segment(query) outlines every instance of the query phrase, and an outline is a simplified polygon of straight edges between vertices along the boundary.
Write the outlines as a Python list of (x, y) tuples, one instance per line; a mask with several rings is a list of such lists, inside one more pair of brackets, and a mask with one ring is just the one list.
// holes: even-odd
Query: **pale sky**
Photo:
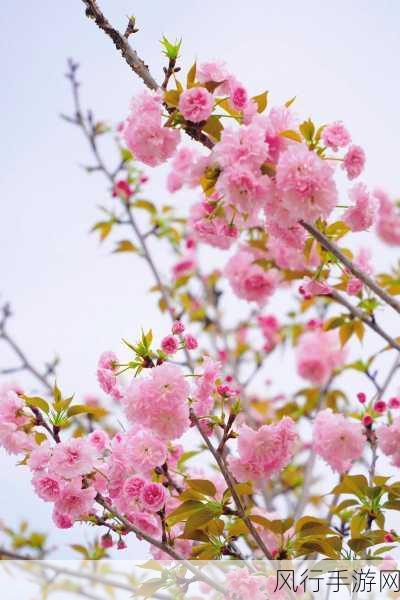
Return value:
[[(95, 367), (99, 353), (106, 349), (119, 350), (121, 337), (134, 339), (141, 326), (150, 326), (162, 333), (163, 322), (145, 292), (153, 283), (141, 264), (130, 256), (111, 256), (110, 245), (100, 246), (88, 231), (99, 216), (97, 205), (110, 202), (105, 183), (98, 175), (87, 175), (78, 165), (90, 163), (90, 155), (79, 132), (59, 119), (59, 113), (71, 110), (69, 88), (64, 76), (67, 56), (80, 62), (84, 101), (102, 119), (115, 123), (125, 117), (131, 95), (143, 88), (106, 36), (84, 16), (83, 3), (78, 0), (62, 2), (48, 0), (19, 2), (5, 0), (2, 9), (3, 32), (0, 40), (2, 67), (2, 146), (0, 288), (0, 301), (10, 300), (17, 314), (9, 326), (20, 344), (39, 366), (57, 353), (62, 359), (58, 380), (65, 393), (96, 392)], [(160, 81), (163, 62), (159, 41), (164, 33), (171, 39), (182, 37), (183, 67), (189, 66), (195, 60), (222, 58), (253, 95), (269, 89), (271, 106), (297, 95), (296, 111), (305, 118), (311, 116), (319, 123), (340, 119), (346, 123), (355, 141), (365, 148), (368, 160), (364, 181), (369, 185), (382, 185), (395, 195), (400, 192), (399, 159), (400, 120), (398, 114), (399, 85), (397, 71), (400, 45), (399, 30), (400, 4), (394, 1), (338, 1), (332, 2), (283, 0), (279, 3), (266, 0), (224, 3), (207, 0), (174, 3), (98, 0), (101, 7), (112, 23), (124, 29), (127, 16), (135, 12), (140, 30), (133, 40), (136, 49), (149, 65), (155, 77)], [(0, 450), (0, 518), (13, 524), (28, 515), (36, 527), (49, 529), (51, 508), (36, 498), (31, 490), (28, 473), (22, 467), (15, 471), (15, 457), (8, 457)], [(159, 203), (168, 201), (164, 185), (166, 169), (153, 171), (147, 195)], [(363, 240), (373, 244), (377, 266), (387, 268), (398, 256), (368, 236)], [(82, 527), (70, 532), (51, 531), (56, 542), (79, 541)], [(278, 359), (272, 370), (283, 375), (291, 388), (295, 380), (290, 361), (282, 368)], [(0, 344), (0, 366), (13, 366), (12, 358)], [(390, 315), (385, 321), (393, 335), (398, 335), (398, 325)], [(187, 191), (176, 198), (186, 205), (197, 198)], [(133, 544), (132, 555), (140, 557), (143, 553)], [(242, 310), (243, 306), (232, 302), (232, 310)]]

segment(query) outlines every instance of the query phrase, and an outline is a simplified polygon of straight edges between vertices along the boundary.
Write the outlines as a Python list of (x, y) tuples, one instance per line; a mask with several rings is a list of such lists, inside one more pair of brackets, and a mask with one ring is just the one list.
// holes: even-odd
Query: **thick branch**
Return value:
[(155, 91), (160, 87), (150, 73), (148, 67), (135, 51), (130, 45), (125, 37), (116, 29), (111, 25), (97, 5), (96, 0), (82, 0), (86, 7), (86, 15), (90, 18), (94, 20), (97, 25), (112, 41), (130, 67), (142, 80), (148, 88)]

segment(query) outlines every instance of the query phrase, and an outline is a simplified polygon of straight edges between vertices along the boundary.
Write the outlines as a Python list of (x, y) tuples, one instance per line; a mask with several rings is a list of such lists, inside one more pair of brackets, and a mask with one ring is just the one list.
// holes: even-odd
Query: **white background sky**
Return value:
[[(18, 2), (6, 0), (1, 11), (2, 108), (0, 300), (10, 300), (17, 315), (9, 326), (19, 342), (39, 365), (57, 352), (62, 359), (58, 379), (65, 393), (97, 391), (95, 367), (99, 353), (105, 349), (118, 350), (121, 337), (134, 338), (141, 325), (157, 327), (162, 323), (145, 291), (152, 283), (142, 266), (129, 256), (110, 256), (110, 246), (99, 247), (95, 238), (87, 233), (98, 217), (97, 204), (109, 202), (105, 184), (99, 175), (88, 176), (78, 167), (91, 161), (80, 133), (58, 117), (71, 109), (69, 89), (64, 75), (66, 58), (70, 56), (82, 63), (83, 98), (99, 117), (116, 123), (125, 116), (131, 95), (143, 87), (102, 32), (85, 18), (81, 1), (56, 2), (49, 0)], [(224, 3), (207, 0), (173, 3), (100, 0), (101, 7), (112, 23), (125, 29), (126, 16), (135, 13), (140, 30), (133, 42), (160, 81), (163, 61), (158, 41), (164, 33), (171, 39), (182, 36), (184, 65), (189, 66), (195, 60), (222, 58), (253, 94), (270, 89), (270, 103), (277, 104), (297, 95), (296, 109), (304, 117), (312, 116), (317, 123), (340, 119), (348, 125), (354, 140), (365, 148), (368, 160), (364, 181), (371, 186), (381, 184), (394, 194), (399, 193), (399, 85), (398, 81), (400, 5), (395, 1), (307, 2), (256, 0)], [(27, 515), (35, 526), (48, 529), (50, 507), (33, 497), (27, 472), (14, 470), (15, 458), (0, 453), (0, 518), (14, 524)], [(152, 174), (149, 195), (158, 203), (168, 200), (164, 188), (165, 170)], [(373, 245), (377, 264), (383, 267), (397, 260), (397, 251), (390, 252), (370, 236), (366, 242)], [(54, 533), (59, 542), (80, 538), (80, 527), (72, 533)], [(0, 344), (0, 367), (12, 365), (11, 357)], [(398, 335), (398, 322), (386, 320), (392, 334)], [(290, 381), (287, 369), (281, 373)], [(132, 552), (142, 555), (135, 545)], [(179, 197), (186, 202), (187, 193)]]

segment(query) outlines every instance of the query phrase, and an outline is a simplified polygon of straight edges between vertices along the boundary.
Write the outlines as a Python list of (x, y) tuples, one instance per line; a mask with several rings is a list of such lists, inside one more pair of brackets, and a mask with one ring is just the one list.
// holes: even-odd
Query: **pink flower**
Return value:
[(158, 483), (146, 483), (141, 490), (140, 497), (143, 507), (147, 510), (151, 512), (158, 512), (165, 505), (166, 499), (166, 494), (165, 487)]
[(60, 480), (55, 476), (43, 475), (39, 475), (34, 477), (32, 481), (33, 486), (36, 493), (42, 500), (46, 501), (55, 502), (58, 498), (60, 494), (61, 487)]
[(229, 83), (230, 88), (230, 92), (229, 97), (230, 103), (235, 110), (242, 112), (246, 107), (248, 103), (249, 99), (248, 94), (246, 90), (243, 85), (239, 83), (236, 79), (232, 78)]
[(376, 225), (376, 231), (378, 236), (386, 243), (390, 245), (400, 245), (400, 215), (395, 205), (383, 190), (378, 189), (374, 191), (374, 195), (379, 203), (379, 207)]
[(193, 335), (189, 334), (186, 334), (184, 338), (185, 345), (188, 350), (193, 350), (197, 348), (198, 347), (198, 343), (196, 339)]
[(18, 426), (23, 426), (29, 422), (29, 418), (23, 414), (23, 410), (25, 403), (15, 391), (11, 389), (4, 389), (0, 391), (0, 421), (9, 423), (13, 423)]
[(96, 456), (96, 451), (92, 444), (87, 439), (81, 438), (74, 438), (70, 440), (60, 443), (55, 446), (49, 465), (52, 472), (67, 478), (72, 478), (90, 473), (93, 469)]
[(357, 178), (362, 172), (364, 168), (366, 158), (365, 157), (365, 151), (359, 146), (353, 145), (349, 147), (343, 162), (342, 167), (346, 172), (348, 179), (351, 180)]
[(267, 160), (269, 148), (267, 143), (265, 142), (264, 133), (255, 123), (249, 126), (243, 126), (238, 129), (227, 128), (222, 132), (221, 139), (214, 147), (213, 152), (213, 157), (218, 164), (224, 169), (230, 167), (245, 167), (255, 174), (260, 168), (263, 163)]
[(323, 160), (303, 144), (295, 143), (280, 155), (277, 165), (276, 178), (277, 190), (281, 197), (281, 206), (287, 209), (289, 222), (293, 222), (302, 219), (309, 222), (313, 222), (320, 217), (327, 218), (337, 203), (337, 191), (333, 176), (333, 169), (329, 163)]
[(194, 187), (199, 182), (200, 176), (198, 172), (197, 174), (198, 164), (204, 160), (203, 157), (199, 158), (199, 156), (194, 149), (186, 147), (180, 147), (177, 151), (171, 162), (171, 169), (172, 169), (167, 178), (167, 188), (170, 193), (173, 193), (181, 189), (184, 184)]
[(285, 417), (274, 425), (264, 425), (256, 431), (251, 429), (245, 424), (239, 430), (238, 446), (239, 458), (230, 458), (229, 463), (235, 477), (240, 481), (264, 481), (283, 469), (290, 461), (294, 453), (298, 437), (295, 430), (295, 423), (291, 418)]
[(135, 158), (151, 166), (156, 166), (164, 162), (173, 155), (180, 140), (180, 132), (174, 129), (163, 127), (161, 122), (162, 108), (162, 96), (158, 93), (151, 93), (146, 91), (140, 94), (133, 99), (131, 109), (131, 114), (126, 120), (123, 127), (122, 135), (128, 147), (134, 154)]
[(207, 203), (203, 202), (193, 204), (190, 211), (189, 224), (190, 230), (194, 238), (199, 241), (224, 250), (229, 249), (238, 237), (238, 230), (234, 225), (227, 220), (226, 215), (222, 216), (218, 214), (218, 216), (210, 214)]
[(205, 355), (203, 363), (203, 373), (198, 377), (196, 377), (195, 386), (193, 393), (194, 402), (193, 406), (196, 416), (204, 416), (210, 414), (214, 405), (214, 401), (212, 394), (215, 388), (216, 379), (220, 376), (221, 368), (221, 363), (214, 361), (209, 357)]
[(214, 99), (211, 93), (205, 87), (194, 87), (184, 91), (180, 96), (178, 108), (181, 113), (186, 120), (195, 123), (206, 121), (212, 113), (214, 105)]
[(310, 381), (315, 385), (321, 386), (327, 382), (333, 370), (343, 365), (345, 358), (345, 352), (341, 349), (337, 332), (336, 330), (330, 331), (315, 330), (304, 333), (301, 337), (298, 345), (296, 354), (297, 358), (297, 370), (300, 376)]
[(267, 195), (270, 184), (268, 176), (254, 173), (245, 165), (236, 165), (225, 169), (218, 179), (216, 186), (216, 190), (226, 197), (226, 202), (233, 205), (244, 216), (245, 220), (256, 218), (258, 213), (262, 207)]
[(319, 412), (314, 422), (313, 439), (313, 450), (320, 456), (330, 465), (332, 469), (340, 473), (344, 473), (349, 470), (353, 461), (359, 459), (362, 455), (366, 442), (361, 423), (357, 422), (352, 422), (340, 414), (335, 414), (329, 409)]
[(52, 515), (53, 521), (56, 526), (57, 527), (61, 529), (68, 529), (72, 527), (73, 525), (73, 520), (69, 515), (65, 515), (60, 513), (56, 510), (54, 510)]
[(28, 460), (28, 465), (32, 472), (40, 472), (46, 469), (49, 463), (52, 452), (52, 450), (48, 442), (45, 442), (39, 446), (36, 446), (32, 451)]
[(391, 425), (381, 425), (377, 427), (376, 432), (379, 447), (384, 454), (391, 457), (393, 465), (400, 466), (400, 417), (396, 417)]
[(124, 484), (123, 489), (123, 495), (131, 501), (133, 500), (137, 502), (139, 501), (143, 487), (145, 486), (145, 480), (141, 477), (134, 475), (127, 479)]
[(120, 394), (117, 382), (116, 373), (118, 366), (118, 357), (112, 352), (107, 351), (101, 354), (98, 362), (97, 375), (98, 382), (105, 393), (115, 396), (116, 399), (119, 399)]
[(376, 200), (369, 194), (365, 185), (361, 183), (359, 183), (350, 190), (350, 197), (355, 205), (346, 210), (342, 217), (343, 221), (349, 226), (351, 230), (356, 232), (365, 230), (372, 226), (375, 220), (376, 214)]
[(157, 537), (160, 536), (161, 528), (158, 516), (142, 511), (137, 511), (129, 514), (129, 520), (141, 531), (153, 537)]
[(89, 434), (88, 440), (100, 454), (109, 446), (109, 436), (104, 430), (98, 429)]
[(164, 337), (161, 343), (161, 347), (164, 353), (168, 355), (173, 354), (178, 350), (178, 346), (179, 346), (177, 339), (172, 335), (167, 335), (169, 336)]
[(260, 576), (252, 575), (246, 567), (233, 569), (227, 573), (225, 585), (229, 600), (264, 600), (266, 597), (263, 587), (265, 583), (265, 578)]
[(123, 399), (123, 406), (128, 419), (132, 422), (139, 424), (155, 433), (162, 439), (174, 439), (180, 437), (189, 426), (189, 412), (187, 400), (189, 393), (189, 385), (178, 366), (165, 363), (152, 369), (149, 377), (133, 380), (127, 390)]
[(290, 146), (296, 143), (289, 139), (280, 135), (283, 131), (294, 130), (297, 128), (298, 121), (290, 109), (284, 106), (278, 106), (276, 107), (272, 107), (267, 116), (259, 118), (259, 121), (264, 131), (264, 140), (268, 145), (269, 151), (268, 160), (274, 164), (278, 161), (280, 154)]
[(92, 508), (95, 496), (96, 496), (96, 490), (92, 487), (82, 489), (80, 480), (73, 480), (73, 481), (66, 483), (62, 488), (55, 504), (55, 510), (60, 514), (69, 516), (73, 519), (85, 516), (89, 513)]
[(225, 267), (224, 272), (232, 289), (237, 297), (249, 301), (255, 301), (261, 306), (265, 304), (266, 300), (274, 293), (278, 286), (280, 279), (279, 272), (275, 269), (266, 270), (255, 262), (257, 258), (252, 252), (245, 249), (240, 249), (237, 253), (232, 256)]
[(167, 460), (167, 448), (165, 443), (151, 432), (141, 428), (135, 433), (128, 433), (126, 437), (126, 442), (124, 450), (126, 459), (135, 469), (141, 473), (146, 474), (153, 469), (162, 465)]
[(217, 83), (223, 83), (229, 76), (228, 69), (227, 71), (226, 63), (221, 61), (213, 61), (211, 62), (204, 62), (199, 64), (196, 71), (197, 79), (200, 83), (206, 83), (210, 82)]
[(7, 453), (12, 454), (20, 454), (32, 450), (36, 445), (34, 439), (29, 435), (23, 431), (18, 430), (16, 425), (14, 423), (4, 422), (0, 422), (0, 446), (3, 446)]
[(324, 145), (329, 147), (333, 150), (337, 152), (338, 148), (347, 146), (350, 143), (351, 139), (350, 135), (347, 130), (344, 126), (342, 122), (337, 121), (327, 126), (323, 129), (322, 137), (322, 141)]

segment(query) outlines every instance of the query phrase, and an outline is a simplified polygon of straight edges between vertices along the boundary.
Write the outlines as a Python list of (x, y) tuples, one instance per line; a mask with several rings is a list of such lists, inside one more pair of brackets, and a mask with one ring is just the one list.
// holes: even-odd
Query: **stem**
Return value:
[(330, 240), (313, 225), (301, 220), (299, 222), (301, 226), (317, 240), (323, 247), (334, 255), (353, 275), (359, 279), (378, 296), (385, 302), (393, 308), (396, 312), (400, 313), (400, 304), (391, 296), (379, 287), (379, 285), (368, 275), (358, 267), (347, 257), (341, 251), (334, 241)]

